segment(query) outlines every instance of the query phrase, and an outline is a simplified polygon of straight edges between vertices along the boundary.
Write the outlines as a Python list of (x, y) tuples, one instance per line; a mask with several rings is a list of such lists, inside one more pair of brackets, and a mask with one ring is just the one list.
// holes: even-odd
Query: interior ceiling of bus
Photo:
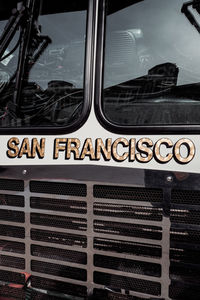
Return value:
[[(44, 0), (42, 1), (43, 5), (42, 14), (49, 14), (62, 12), (67, 11), (76, 11), (78, 6), (78, 11), (79, 10), (86, 10), (88, 1), (86, 0), (76, 0), (66, 1), (60, 0), (52, 1)], [(0, 20), (7, 19), (8, 19), (11, 14), (12, 10), (12, 9), (17, 7), (17, 3), (21, 1), (19, 0), (8, 0), (2, 2), (4, 3), (0, 5)], [(143, 0), (125, 0), (117, 2), (115, 1), (111, 2), (110, 0), (108, 11), (109, 9), (109, 14), (111, 14), (128, 6), (138, 2), (145, 1)], [(37, 2), (41, 3), (41, 0)], [(77, 4), (78, 1), (78, 5)]]
[[(87, 9), (87, 5), (88, 1), (86, 0), (79, 0), (65, 1), (61, 0), (51, 1), (45, 0), (41, 1), (39, 0), (35, 0), (39, 3), (37, 4), (43, 7), (42, 8), (41, 14), (46, 14), (59, 13), (67, 11), (70, 12), (70, 11), (85, 10)], [(19, 4), (20, 0), (7, 0), (9, 1), (4, 1), (4, 3), (0, 5), (0, 20), (8, 19), (12, 13), (12, 9), (16, 8), (18, 2)], [(42, 6), (41, 4), (42, 1)]]

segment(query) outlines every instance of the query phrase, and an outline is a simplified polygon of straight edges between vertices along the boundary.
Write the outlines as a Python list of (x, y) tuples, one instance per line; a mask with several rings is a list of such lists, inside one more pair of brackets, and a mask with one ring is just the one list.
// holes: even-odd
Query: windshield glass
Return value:
[[(113, 123), (119, 125), (183, 125), (188, 124), (195, 125), (200, 123), (200, 40), (199, 26), (200, 22), (200, 16), (197, 9), (194, 9), (192, 5), (188, 6), (186, 13), (183, 9), (183, 5), (188, 1), (180, 0), (158, 0), (126, 1), (127, 5), (126, 4), (120, 9), (118, 4), (113, 0), (108, 0), (106, 28), (105, 57), (104, 68), (104, 78), (103, 111), (107, 119)], [(188, 15), (190, 13), (196, 21), (195, 25), (190, 22)]]
[[(86, 35), (86, 22), (88, 1), (84, 0), (78, 1), (73, 1), (73, 4), (66, 1), (58, 1), (50, 3), (46, 0), (42, 1), (34, 0), (36, 1), (25, 1), (18, 3), (15, 1), (9, 1), (5, 6), (0, 9), (0, 97), (0, 127), (31, 127), (68, 126), (75, 122), (81, 115), (83, 106), (84, 90), (84, 66)], [(14, 25), (9, 27), (9, 24)]]

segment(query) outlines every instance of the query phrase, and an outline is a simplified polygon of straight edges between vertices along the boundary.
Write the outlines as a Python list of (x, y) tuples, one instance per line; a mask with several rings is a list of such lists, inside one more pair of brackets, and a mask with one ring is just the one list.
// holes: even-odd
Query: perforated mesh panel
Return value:
[(0, 283), (17, 284), (18, 288), (14, 286), (0, 287), (0, 296), (24, 300), (27, 296), (31, 299), (61, 299), (61, 294), (81, 297), (86, 300), (89, 295), (96, 300), (100, 299), (127, 300), (152, 299), (187, 299), (190, 290), (195, 291), (191, 293), (192, 297), (199, 299), (200, 291), (198, 285), (200, 281), (200, 221), (199, 191), (180, 190), (175, 189), (169, 194), (169, 187), (160, 189), (130, 186), (108, 185), (51, 180), (42, 181), (34, 180), (26, 182), (26, 188), (16, 194), (11, 191), (16, 184), (16, 180), (6, 179), (7, 184), (11, 182), (11, 187), (6, 186), (5, 190), (0, 193)]
[(200, 290), (198, 286), (200, 281), (200, 231), (200, 191), (190, 190), (172, 190), (172, 200), (171, 198), (172, 206), (170, 211), (171, 229), (170, 258), (171, 263), (170, 266), (170, 277), (172, 281), (169, 291), (169, 294), (172, 299), (199, 299), (200, 295)]
[(80, 196), (85, 197), (86, 195), (86, 185), (84, 184), (67, 183), (55, 182), (35, 181), (30, 181), (30, 190), (31, 192), (40, 193), (54, 194), (63, 195)]
[(6, 179), (2, 179), (1, 177), (0, 182), (0, 190), (18, 191), (24, 191), (24, 181), (22, 180)]
[(131, 187), (117, 186), (98, 185), (94, 185), (94, 197), (97, 198), (102, 198), (128, 200), (139, 201), (158, 202), (162, 202), (163, 197), (163, 193), (162, 190), (158, 189), (140, 188)]

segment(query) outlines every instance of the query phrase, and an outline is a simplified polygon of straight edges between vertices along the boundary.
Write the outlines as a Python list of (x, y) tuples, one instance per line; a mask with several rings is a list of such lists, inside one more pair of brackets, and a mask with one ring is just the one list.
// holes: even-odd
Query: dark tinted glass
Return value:
[[(154, 0), (120, 1), (108, 0), (106, 27), (105, 56), (104, 67), (104, 88), (102, 106), (105, 117), (114, 124), (121, 126), (178, 125), (193, 125), (200, 124), (200, 29), (199, 25), (200, 21), (200, 3), (195, 8), (191, 5), (188, 7), (185, 0)], [(194, 19), (193, 26), (190, 21), (191, 15)]]
[[(35, 0), (35, 6), (33, 0), (29, 1), (24, 1), (24, 6), (29, 4), (28, 8), (24, 9), (23, 4), (15, 4), (19, 1), (4, 1), (0, 7), (0, 92), (0, 127), (4, 128), (29, 127), (66, 127), (77, 121), (82, 112), (84, 96), (84, 66), (86, 35), (86, 22), (88, 1), (84, 0), (66, 1), (43, 1)], [(12, 17), (18, 24), (15, 29), (7, 27)], [(9, 41), (4, 48), (5, 39)]]

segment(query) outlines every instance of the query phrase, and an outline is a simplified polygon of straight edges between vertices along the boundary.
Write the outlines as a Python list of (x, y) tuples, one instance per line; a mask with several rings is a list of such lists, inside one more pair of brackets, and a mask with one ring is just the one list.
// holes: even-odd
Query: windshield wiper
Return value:
[(196, 28), (199, 33), (200, 33), (200, 26), (198, 22), (196, 20), (193, 14), (190, 12), (189, 7), (193, 6), (192, 7), (193, 9), (197, 9), (196, 10), (200, 15), (200, 1), (198, 0), (194, 0), (192, 1), (191, 1), (184, 3), (182, 7), (181, 12), (185, 14), (185, 15), (191, 24)]
[(17, 70), (15, 76), (16, 77), (15, 90), (13, 96), (13, 103), (16, 108), (16, 113), (19, 115), (21, 111), (21, 107), (22, 103), (21, 94), (24, 84), (28, 81), (30, 70), (35, 63), (39, 58), (46, 48), (51, 41), (51, 40), (48, 36), (44, 36), (40, 34), (41, 30), (41, 26), (38, 25), (38, 20), (40, 4), (40, 0), (26, 0), (26, 1), (18, 3), (17, 8), (13, 10), (12, 15), (8, 21), (0, 38), (0, 60), (4, 60), (8, 55), (7, 53), (6, 57), (4, 54), (19, 27), (21, 32), (20, 37), (20, 46), (19, 50)]

